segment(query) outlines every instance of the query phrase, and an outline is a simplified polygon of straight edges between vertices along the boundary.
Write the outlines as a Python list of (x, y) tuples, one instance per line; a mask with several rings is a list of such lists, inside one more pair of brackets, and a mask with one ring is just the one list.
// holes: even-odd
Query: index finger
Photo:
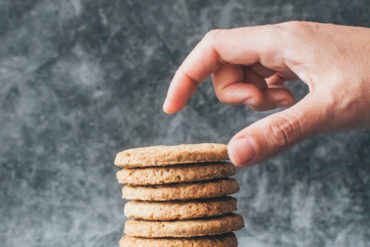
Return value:
[(223, 64), (227, 63), (234, 64), (238, 64), (248, 66), (263, 61), (266, 63), (269, 57), (274, 58), (281, 49), (281, 43), (277, 42), (273, 25), (267, 25), (263, 26), (238, 28), (225, 30), (215, 30), (208, 32), (205, 36), (185, 59), (176, 72), (171, 82), (163, 108), (166, 113), (171, 114), (175, 113), (182, 109), (187, 103), (189, 99), (194, 93), (199, 83), (203, 81), (219, 68)]

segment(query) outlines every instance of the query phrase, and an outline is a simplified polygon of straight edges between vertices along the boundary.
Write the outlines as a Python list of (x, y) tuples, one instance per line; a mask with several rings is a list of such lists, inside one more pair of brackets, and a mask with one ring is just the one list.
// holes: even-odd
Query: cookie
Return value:
[(212, 199), (188, 201), (151, 202), (143, 201), (131, 201), (126, 203), (124, 211), (126, 217), (130, 218), (148, 220), (179, 220), (199, 218), (219, 216), (235, 211), (237, 208), (237, 199), (230, 197), (221, 197)]
[(228, 160), (227, 146), (223, 144), (205, 143), (200, 144), (185, 144), (174, 146), (156, 146), (140, 148), (137, 148), (125, 150), (117, 154), (114, 162), (116, 166), (129, 168), (140, 167), (163, 166), (177, 164), (191, 163), (208, 162), (215, 162)]
[(227, 233), (238, 230), (244, 227), (244, 223), (243, 218), (239, 215), (233, 213), (215, 218), (196, 219), (177, 221), (160, 221), (130, 220), (126, 222), (124, 231), (127, 235), (135, 237), (154, 238), (179, 237), (189, 237), (212, 236)]
[(162, 167), (138, 168), (127, 169), (127, 168), (121, 170), (117, 172), (117, 178), (118, 182), (122, 184), (139, 185), (152, 185), (165, 184), (189, 182), (211, 180), (215, 179), (228, 177), (233, 175), (237, 172), (233, 164), (227, 163), (207, 163), (205, 164), (195, 164), (177, 165)]
[(224, 235), (209, 237), (187, 238), (167, 238), (151, 239), (141, 238), (126, 236), (122, 237), (119, 243), (119, 247), (190, 247), (188, 246), (195, 247), (237, 247), (238, 245), (237, 239), (234, 233), (229, 233)]
[(130, 200), (157, 201), (189, 200), (198, 199), (210, 198), (215, 197), (219, 197), (230, 194), (238, 192), (240, 188), (238, 182), (234, 179), (226, 178), (222, 179), (202, 182), (198, 182), (178, 184), (163, 185), (143, 186), (126, 185), (122, 190), (122, 198)]

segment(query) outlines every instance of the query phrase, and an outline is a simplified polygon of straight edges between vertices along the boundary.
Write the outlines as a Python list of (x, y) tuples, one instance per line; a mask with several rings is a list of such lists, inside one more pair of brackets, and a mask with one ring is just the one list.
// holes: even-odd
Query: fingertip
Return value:
[(191, 96), (195, 93), (196, 89), (197, 89), (198, 83), (194, 81), (189, 77), (185, 75), (176, 74), (172, 81), (171, 81), (165, 101), (163, 105), (163, 109), (165, 113), (169, 114), (173, 114), (178, 112), (183, 109), (186, 105)]
[(171, 114), (169, 110), (169, 107), (167, 101), (168, 103), (167, 99), (167, 97), (163, 104), (162, 109), (166, 114)]
[(174, 108), (169, 105), (169, 102), (168, 104), (166, 100), (165, 103), (164, 103), (162, 108), (165, 113), (171, 115), (177, 112)]
[(248, 137), (241, 137), (243, 138), (233, 139), (231, 140), (228, 145), (228, 154), (230, 159), (235, 166), (244, 167), (250, 165), (257, 153), (256, 152), (252, 139)]
[(177, 102), (173, 100), (173, 95), (171, 93), (171, 86), (168, 92), (165, 100), (163, 104), (162, 108), (165, 113), (170, 115), (175, 113), (179, 111), (179, 109), (177, 109), (176, 104)]
[(171, 114), (168, 110), (164, 104), (162, 107), (163, 112), (167, 114)]

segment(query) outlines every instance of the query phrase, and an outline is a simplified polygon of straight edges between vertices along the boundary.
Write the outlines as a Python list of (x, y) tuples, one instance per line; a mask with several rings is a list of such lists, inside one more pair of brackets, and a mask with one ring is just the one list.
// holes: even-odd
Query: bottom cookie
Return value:
[(178, 238), (187, 237), (214, 236), (238, 230), (244, 227), (244, 223), (243, 218), (239, 215), (232, 213), (219, 217), (202, 219), (198, 219), (175, 221), (157, 221), (135, 220), (130, 220), (126, 222), (124, 231), (127, 235), (135, 237), (154, 238), (161, 238), (174, 237)]
[(187, 238), (169, 238), (151, 239), (141, 238), (126, 236), (122, 237), (119, 243), (120, 247), (190, 247), (188, 246), (197, 247), (237, 247), (238, 245), (237, 239), (234, 233), (229, 233), (223, 235), (211, 237)]

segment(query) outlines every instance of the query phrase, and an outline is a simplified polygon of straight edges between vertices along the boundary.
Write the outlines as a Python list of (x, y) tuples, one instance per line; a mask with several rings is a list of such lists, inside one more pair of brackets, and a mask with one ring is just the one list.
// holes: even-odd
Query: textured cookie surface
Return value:
[(204, 164), (196, 164), (176, 165), (161, 167), (137, 168), (133, 168), (129, 169), (125, 168), (117, 172), (117, 179), (121, 184), (142, 185), (151, 185), (166, 184), (187, 182), (202, 181), (215, 179), (228, 177), (234, 175), (236, 171), (235, 167), (229, 163), (208, 163)]
[(187, 237), (210, 236), (218, 235), (238, 230), (244, 227), (244, 223), (243, 218), (239, 215), (232, 213), (227, 215), (215, 218), (186, 220), (178, 221), (156, 221), (134, 220), (130, 220), (126, 222), (124, 231), (127, 235), (137, 237), (154, 238), (177, 237)]
[(124, 214), (129, 218), (149, 220), (179, 220), (219, 216), (230, 213), (237, 209), (237, 199), (230, 197), (222, 197), (220, 198), (211, 199), (188, 201), (158, 202), (136, 201), (131, 201), (125, 204)]
[(227, 179), (222, 179), (203, 182), (198, 182), (178, 184), (163, 185), (149, 186), (142, 186), (126, 185), (122, 190), (122, 198), (130, 200), (157, 201), (189, 200), (196, 199), (200, 199), (218, 197), (235, 193), (239, 191), (239, 186), (238, 182), (234, 179), (226, 178)]
[(238, 244), (236, 236), (232, 233), (228, 233), (223, 235), (210, 237), (186, 238), (167, 238), (151, 239), (141, 238), (126, 236), (122, 237), (120, 241), (120, 247), (237, 247)]
[(129, 149), (118, 153), (115, 159), (115, 165), (128, 168), (139, 167), (164, 166), (168, 165), (189, 163), (210, 162), (215, 162), (228, 160), (227, 146), (223, 144), (205, 143), (200, 144), (185, 144), (174, 146), (157, 146)]

